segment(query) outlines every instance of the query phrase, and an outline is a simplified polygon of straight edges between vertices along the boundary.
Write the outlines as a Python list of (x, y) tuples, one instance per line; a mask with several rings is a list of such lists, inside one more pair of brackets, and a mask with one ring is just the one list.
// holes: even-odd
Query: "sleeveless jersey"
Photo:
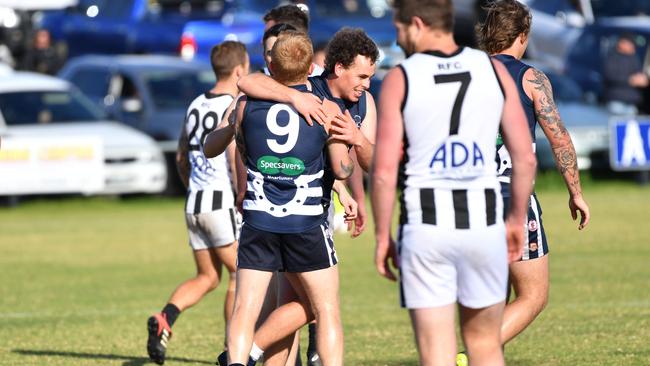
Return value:
[[(344, 100), (340, 98), (335, 98), (332, 94), (327, 81), (327, 72), (325, 72), (321, 75), (309, 78), (312, 88), (312, 93), (323, 99), (327, 99), (336, 103), (343, 114), (347, 109), (359, 129), (366, 116), (366, 110), (367, 104), (365, 91), (356, 103)], [(335, 179), (334, 175), (329, 166), (329, 159), (326, 158), (326, 164), (324, 180), (324, 192), (323, 199), (325, 207), (329, 207), (331, 200), (331, 192)]]
[(220, 123), (226, 110), (234, 98), (228, 94), (213, 94), (208, 92), (197, 97), (190, 105), (188, 109), (184, 126), (188, 138), (189, 148), (189, 158), (191, 169), (185, 212), (196, 214), (234, 207), (234, 198), (229, 167), (224, 153), (209, 159), (203, 154), (203, 145), (208, 134), (216, 128)]
[[(480, 205), (485, 219), (486, 207), (488, 225), (494, 224), (496, 196), (499, 186), (496, 175), (494, 140), (497, 135), (500, 124), (504, 102), (504, 92), (488, 55), (481, 51), (462, 47), (450, 55), (435, 51), (413, 54), (400, 65), (405, 77), (405, 95), (402, 107), (404, 126), (404, 154), (401, 167), (402, 205), (401, 223), (421, 223), (438, 224), (450, 216), (447, 209), (456, 211), (455, 228), (469, 228), (472, 207)], [(474, 192), (485, 198), (474, 197)], [(442, 212), (436, 216), (436, 210)]]
[[(499, 54), (492, 57), (502, 62), (515, 82), (517, 87), (522, 106), (526, 116), (533, 143), (533, 151), (535, 151), (535, 129), (537, 124), (537, 120), (534, 108), (533, 102), (529, 96), (525, 93), (523, 86), (523, 78), (526, 71), (532, 67), (509, 55)], [(496, 160), (497, 164), (498, 178), (500, 182), (509, 184), (511, 180), (512, 170), (512, 164), (510, 156), (499, 134), (496, 143), (497, 155)], [(504, 190), (504, 193), (509, 194), (509, 190)]]
[[(313, 228), (323, 223), (328, 215), (323, 205), (323, 179), (325, 163), (324, 151), (328, 137), (323, 127), (317, 124), (309, 126), (302, 117), (289, 105), (270, 101), (249, 98), (245, 107), (242, 122), (242, 127), (246, 151), (245, 163), (247, 168), (247, 190), (243, 205), (245, 222), (259, 230), (277, 233), (299, 233)], [(302, 91), (307, 91), (305, 85), (293, 87)]]

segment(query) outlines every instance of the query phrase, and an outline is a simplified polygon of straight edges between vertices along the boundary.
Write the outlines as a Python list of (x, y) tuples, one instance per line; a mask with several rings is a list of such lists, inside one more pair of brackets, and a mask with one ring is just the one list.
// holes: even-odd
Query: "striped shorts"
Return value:
[[(548, 244), (542, 221), (542, 210), (535, 193), (530, 196), (527, 218), (525, 225), (525, 229), (526, 237), (522, 254), (521, 261), (526, 261), (542, 257), (548, 254), (549, 252)], [(509, 194), (503, 194), (504, 208), (504, 218), (509, 210), (510, 200)]]

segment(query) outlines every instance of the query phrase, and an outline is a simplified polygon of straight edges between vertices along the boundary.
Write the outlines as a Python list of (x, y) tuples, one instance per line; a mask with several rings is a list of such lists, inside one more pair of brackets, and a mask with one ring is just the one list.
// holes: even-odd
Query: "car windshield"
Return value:
[[(318, 17), (340, 17), (353, 16), (382, 18), (388, 15), (391, 8), (387, 0), (346, 0), (322, 1), (289, 1), (292, 3), (302, 3), (310, 6), (310, 13), (315, 12)], [(245, 0), (241, 2), (240, 6), (256, 12), (265, 13), (272, 7), (288, 3), (287, 1), (273, 0), (274, 1), (262, 0)]]
[(643, 15), (650, 16), (650, 1), (646, 0), (619, 0), (615, 1), (609, 0), (592, 0), (592, 6), (595, 17), (605, 17), (628, 16), (639, 16)]
[(103, 115), (93, 104), (82, 95), (75, 91), (23, 91), (19, 92), (10, 92), (0, 94), (0, 112), (5, 121), (8, 126), (17, 125), (44, 124), (61, 123), (82, 122), (96, 121), (102, 119)]
[(213, 72), (209, 70), (199, 71), (170, 71), (150, 72), (144, 75), (143, 77), (156, 107), (162, 109), (185, 109), (196, 96), (209, 90), (214, 86), (215, 80)]

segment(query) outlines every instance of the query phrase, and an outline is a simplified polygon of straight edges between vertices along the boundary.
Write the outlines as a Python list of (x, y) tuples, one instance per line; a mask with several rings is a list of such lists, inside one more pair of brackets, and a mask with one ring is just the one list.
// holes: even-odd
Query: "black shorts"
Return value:
[(239, 241), (237, 267), (241, 269), (249, 269), (265, 271), (306, 272), (328, 268), (337, 264), (337, 258), (332, 237), (325, 221), (324, 223), (312, 229), (299, 233), (273, 233), (259, 230), (245, 223), (242, 228)]

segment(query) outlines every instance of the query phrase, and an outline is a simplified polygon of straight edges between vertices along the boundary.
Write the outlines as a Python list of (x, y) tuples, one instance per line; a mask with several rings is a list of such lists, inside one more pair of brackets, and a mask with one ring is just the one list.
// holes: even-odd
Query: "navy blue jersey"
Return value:
[[(522, 106), (526, 116), (530, 133), (533, 141), (533, 150), (535, 150), (535, 129), (537, 124), (537, 120), (534, 108), (533, 102), (529, 96), (525, 93), (523, 86), (523, 78), (526, 71), (532, 67), (511, 56), (503, 54), (492, 56), (502, 62), (512, 77), (517, 87)], [(512, 173), (512, 166), (510, 156), (504, 145), (500, 134), (499, 133), (496, 144), (497, 154), (496, 156), (498, 177), (501, 182), (509, 184)]]
[[(319, 97), (327, 99), (337, 104), (342, 112), (349, 111), (357, 127), (360, 128), (362, 123), (366, 116), (366, 93), (363, 93), (357, 102), (352, 102), (344, 100), (340, 98), (335, 98), (332, 94), (327, 81), (327, 72), (325, 72), (321, 75), (308, 78), (312, 85), (312, 92)], [(324, 188), (325, 190), (323, 199), (324, 205), (329, 206), (331, 199), (331, 191), (335, 178), (329, 166), (329, 160), (326, 158), (325, 181), (325, 186), (330, 188), (329, 190)]]
[[(325, 164), (324, 152), (328, 136), (323, 127), (317, 124), (310, 126), (304, 120), (291, 106), (271, 101), (249, 98), (243, 112), (242, 127), (246, 153), (245, 163), (247, 168), (247, 190), (243, 206), (244, 210), (244, 221), (256, 229), (276, 233), (299, 233), (322, 224), (328, 217), (323, 205), (323, 194), (326, 190), (323, 179)], [(306, 86), (302, 85), (293, 88), (306, 92)]]

